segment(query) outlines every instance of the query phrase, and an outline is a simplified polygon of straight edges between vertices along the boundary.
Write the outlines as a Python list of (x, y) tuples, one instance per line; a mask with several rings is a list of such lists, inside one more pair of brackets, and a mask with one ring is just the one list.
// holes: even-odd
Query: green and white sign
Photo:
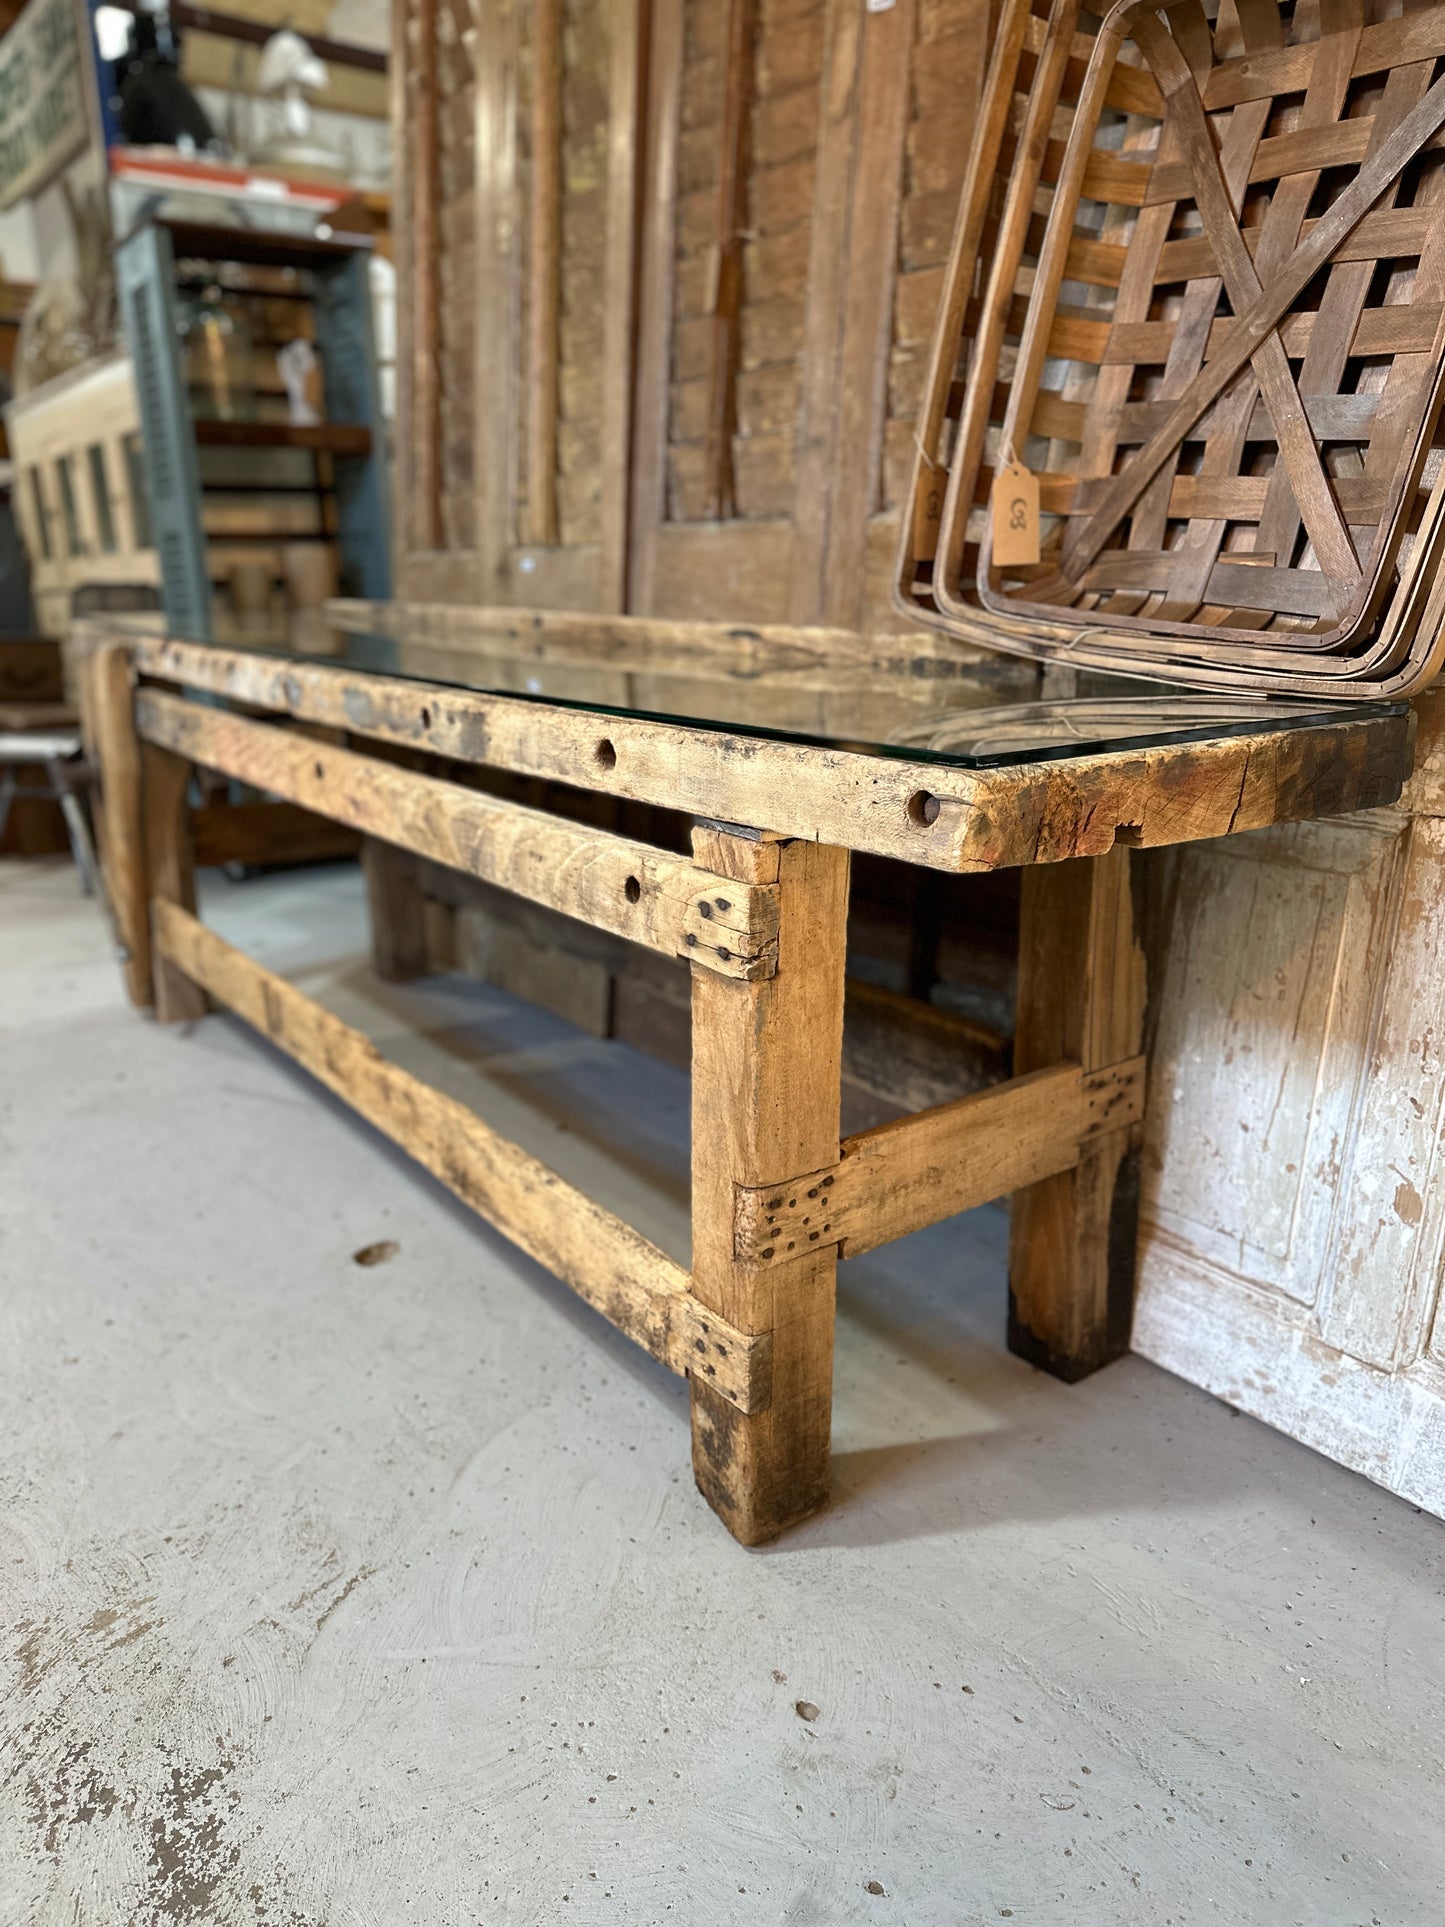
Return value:
[(7, 208), (39, 188), (86, 144), (87, 134), (80, 46), (74, 0), (31, 0), (0, 42), (0, 209)]

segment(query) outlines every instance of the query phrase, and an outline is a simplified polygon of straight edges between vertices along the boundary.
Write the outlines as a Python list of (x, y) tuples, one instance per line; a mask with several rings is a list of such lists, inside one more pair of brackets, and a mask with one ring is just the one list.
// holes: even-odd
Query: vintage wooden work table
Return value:
[[(703, 1493), (739, 1540), (760, 1543), (824, 1504), (828, 1490), (835, 1271), (838, 1260), (1012, 1193), (1010, 1345), (1028, 1360), (1072, 1381), (1125, 1351), (1130, 1332), (1143, 1065), (1144, 964), (1130, 875), (1130, 851), (1391, 803), (1411, 768), (1412, 715), (1401, 704), (1312, 711), (1299, 705), (1127, 697), (1096, 709), (1015, 706), (1020, 673), (957, 664), (944, 646), (614, 619), (339, 605), (335, 657), (323, 660), (133, 634), (103, 640), (91, 657), (90, 728), (102, 770), (106, 859), (134, 994), (166, 1022), (200, 1017), (212, 1000), (243, 1017), (634, 1340), (691, 1382), (694, 1474)], [(196, 917), (188, 781), (199, 766), (270, 796), (692, 964), (692, 1264), (689, 1272), (451, 1099), (387, 1062), (366, 1038), (208, 930)], [(957, 873), (1023, 867), (1018, 1019), (1011, 1081), (839, 1141), (845, 926), (851, 851)], [(586, 825), (558, 806), (541, 810), (476, 786), (485, 768), (668, 808), (693, 817), (690, 857)]]

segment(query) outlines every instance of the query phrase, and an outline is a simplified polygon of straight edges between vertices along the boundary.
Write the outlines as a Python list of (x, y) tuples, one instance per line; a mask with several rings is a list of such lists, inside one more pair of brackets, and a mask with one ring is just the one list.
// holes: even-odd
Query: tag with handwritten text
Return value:
[(1015, 460), (997, 470), (992, 487), (992, 551), (994, 564), (1006, 567), (1039, 563), (1041, 554), (1039, 519), (1040, 490), (1037, 476)]

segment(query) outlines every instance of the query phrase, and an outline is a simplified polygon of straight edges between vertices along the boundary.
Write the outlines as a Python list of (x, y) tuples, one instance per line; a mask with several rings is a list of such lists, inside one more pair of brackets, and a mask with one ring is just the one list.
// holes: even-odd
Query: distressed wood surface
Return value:
[(1421, 700), (1423, 757), (1408, 797), (1411, 815), (1381, 812), (1178, 853), (1162, 868), (1154, 1076), (1174, 1101), (1153, 1111), (1146, 1125), (1140, 1276), (1133, 1349), (1428, 1510), (1445, 1517), (1445, 1358), (1440, 1307), (1442, 1077), (1437, 1041), (1445, 1020), (1445, 820), (1441, 820), (1439, 699)]
[(1240, 737), (973, 771), (612, 715), (605, 716), (357, 672), (142, 637), (136, 658), (146, 674), (378, 739), (734, 822), (764, 823), (783, 832), (948, 870), (981, 871), (1106, 853), (1119, 839), (1136, 848), (1181, 842), (1393, 802), (1410, 768), (1412, 719), (1407, 712)]
[(727, 1408), (756, 1413), (767, 1405), (770, 1343), (766, 1334), (743, 1335), (701, 1305), (690, 1293), (688, 1275), (653, 1245), (494, 1131), (461, 1104), (385, 1060), (367, 1038), (218, 937), (176, 904), (161, 902), (154, 911), (157, 956), (250, 1024), (420, 1164), (469, 1207), (570, 1287), (619, 1329), (676, 1373), (690, 1374)]
[(146, 887), (152, 928), (152, 988), (156, 1019), (163, 1023), (188, 1022), (203, 1016), (208, 1008), (205, 993), (174, 959), (160, 951), (154, 936), (156, 919), (168, 904), (193, 914), (196, 906), (194, 863), (187, 792), (193, 775), (191, 761), (155, 743), (143, 742), (141, 752)]
[(539, 546), (549, 546), (557, 540), (556, 472), (558, 437), (562, 100), (562, 0), (539, 0), (532, 10), (532, 33), (526, 390), (526, 492), (524, 540)]
[(138, 724), (144, 739), (391, 844), (485, 879), (631, 940), (735, 977), (771, 975), (776, 965), (776, 893), (740, 886), (700, 870), (685, 858), (345, 750), (151, 689), (138, 697)]
[(368, 836), (363, 841), (361, 856), (366, 886), (373, 969), (383, 982), (407, 982), (427, 974), (431, 964), (428, 949), (424, 899), (420, 885), (421, 860), (414, 852)]
[[(1015, 1193), (1010, 1210), (1010, 1349), (1066, 1380), (1081, 1378), (1127, 1350), (1132, 1319), (1141, 1140), (1137, 1107), (1115, 1126), (1113, 1114), (1081, 1149), (1077, 1164)], [(1088, 1072), (1134, 1059), (1142, 1046), (1146, 965), (1128, 849), (1118, 848), (1105, 857), (1053, 869), (1033, 868), (1023, 878), (1015, 1070), (1020, 1075), (1069, 1057)]]
[(124, 643), (101, 646), (89, 659), (89, 723), (100, 786), (97, 826), (100, 860), (118, 937), (125, 951), (124, 976), (131, 1003), (144, 1007), (152, 1001), (149, 921), (142, 805), (141, 751), (134, 724), (131, 651)]
[(844, 849), (700, 829), (693, 835), (696, 860), (742, 884), (776, 887), (780, 892), (779, 969), (775, 979), (749, 985), (695, 969), (693, 983), (693, 1288), (701, 1302), (743, 1331), (773, 1333), (772, 1400), (765, 1412), (745, 1418), (693, 1378), (693, 1468), (700, 1489), (736, 1538), (750, 1545), (768, 1540), (827, 1502), (829, 1476), (836, 1250), (804, 1251), (787, 1264), (761, 1269), (737, 1258), (734, 1247), (735, 1186), (757, 1184), (778, 1169), (813, 1169), (837, 1154), (849, 859)]
[(738, 1260), (761, 1265), (781, 1264), (809, 1246), (838, 1244), (841, 1256), (854, 1256), (1076, 1166), (1089, 1140), (1137, 1123), (1143, 1108), (1144, 1061), (1138, 1058), (1089, 1073), (1068, 1062), (1009, 1081), (993, 1089), (886, 1124), (844, 1140), (837, 1161), (820, 1170), (737, 1191), (736, 1250)]

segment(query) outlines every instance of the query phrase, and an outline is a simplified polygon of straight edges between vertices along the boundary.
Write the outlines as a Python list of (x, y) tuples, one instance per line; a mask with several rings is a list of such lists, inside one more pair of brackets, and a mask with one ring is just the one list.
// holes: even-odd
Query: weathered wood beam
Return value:
[(739, 1261), (764, 1266), (788, 1262), (808, 1248), (837, 1244), (851, 1257), (1078, 1165), (1084, 1145), (1095, 1137), (1134, 1124), (1142, 1114), (1145, 1060), (1137, 1058), (1102, 1071), (1086, 1072), (1067, 1062), (845, 1139), (837, 1162), (781, 1183), (737, 1187), (734, 1250)]
[(712, 1395), (743, 1412), (758, 1413), (768, 1405), (771, 1341), (767, 1333), (744, 1336), (693, 1298), (687, 1273), (657, 1248), (488, 1126), (465, 1106), (385, 1060), (368, 1038), (216, 936), (178, 905), (162, 902), (155, 905), (154, 930), (158, 955), (292, 1058), (476, 1212), (668, 1368), (706, 1385)]
[(246, 652), (146, 637), (135, 644), (142, 673), (357, 734), (732, 822), (759, 824), (792, 835), (953, 871), (976, 872), (1103, 854), (1115, 846), (1153, 847), (1389, 804), (1397, 798), (1410, 765), (1412, 721), (1409, 711), (1249, 735), (972, 770), (833, 749), (748, 734), (588, 711)]
[(410, 51), (413, 93), (408, 165), (411, 196), (409, 238), (404, 257), (413, 315), (409, 383), (411, 413), (406, 440), (413, 464), (410, 503), (412, 546), (427, 552), (441, 545), (441, 419), (439, 374), (439, 275), (440, 247), (438, 102), (439, 86), (436, 0), (413, 0), (408, 15), (414, 21), (415, 41)]
[(305, 737), (149, 688), (137, 700), (137, 719), (142, 739), (372, 836), (497, 885), (668, 955), (679, 955), (727, 976), (752, 980), (776, 972), (777, 892), (735, 883), (696, 867), (689, 859)]
[(134, 1005), (145, 1006), (152, 1002), (150, 944), (143, 830), (140, 749), (134, 725), (131, 651), (125, 644), (106, 644), (88, 660), (89, 707), (94, 753), (100, 779), (99, 852), (107, 893), (125, 957), (124, 971), (128, 997)]
[(752, 47), (754, 28), (754, 0), (726, 0), (727, 9), (715, 180), (711, 315), (705, 378), (707, 386), (702, 514), (704, 520), (724, 520), (734, 516), (733, 437), (736, 430), (736, 388), (743, 292), (743, 232), (746, 222), (747, 142), (752, 83)]
[(556, 481), (558, 429), (558, 332), (560, 291), (562, 120), (562, 0), (536, 0), (532, 12), (526, 412), (526, 517), (524, 541), (535, 546), (551, 546), (557, 542)]
[[(1011, 1211), (1009, 1347), (1031, 1363), (1073, 1382), (1127, 1351), (1132, 1321), (1141, 1147), (1140, 1119), (1121, 1107), (1091, 1136), (1073, 1165), (1015, 1192)], [(1143, 937), (1127, 847), (1095, 860), (1026, 872), (1023, 878), (1015, 1068), (1024, 1074), (1069, 1056), (1089, 1070), (1121, 1063), (1140, 1049), (1143, 1040), (1146, 979)]]
[(849, 857), (844, 849), (701, 828), (693, 833), (698, 859), (732, 874), (736, 883), (776, 883), (782, 892), (779, 975), (764, 983), (737, 983), (697, 970), (693, 982), (693, 1289), (717, 1314), (745, 1331), (772, 1333), (772, 1397), (766, 1412), (744, 1418), (695, 1377), (692, 1382), (693, 1466), (699, 1488), (736, 1538), (749, 1545), (766, 1541), (826, 1503), (829, 1475), (836, 1250), (805, 1247), (774, 1268), (738, 1261), (734, 1246), (735, 1189), (774, 1170), (812, 1166), (837, 1146)]
[(193, 766), (188, 760), (148, 741), (141, 748), (143, 812), (146, 883), (152, 931), (151, 955), (153, 999), (157, 1021), (164, 1023), (190, 1022), (205, 1015), (208, 1007), (204, 991), (157, 947), (154, 937), (155, 917), (171, 904), (191, 914), (196, 908), (194, 867), (188, 798)]

